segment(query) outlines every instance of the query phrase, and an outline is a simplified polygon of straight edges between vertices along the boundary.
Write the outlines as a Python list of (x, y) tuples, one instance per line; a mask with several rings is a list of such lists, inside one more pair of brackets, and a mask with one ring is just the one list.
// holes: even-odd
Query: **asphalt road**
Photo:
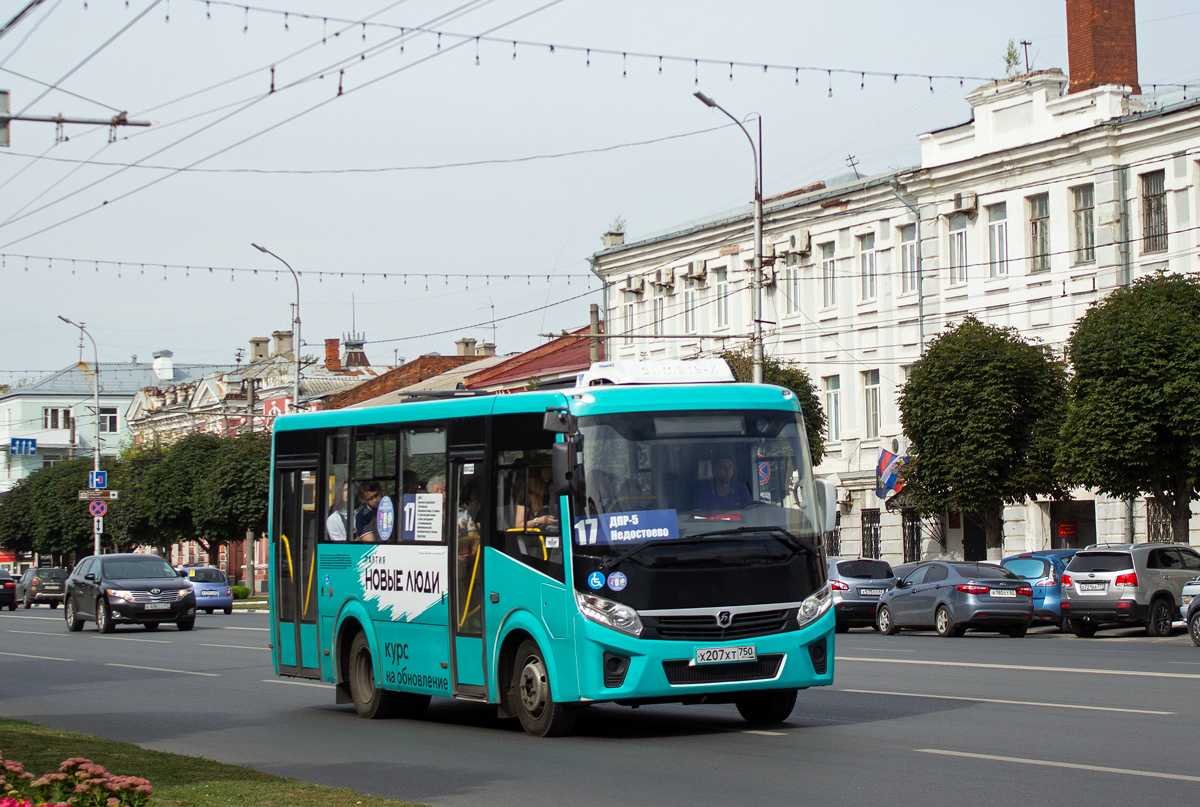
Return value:
[(424, 721), (363, 721), (347, 706), (335, 706), (331, 686), (275, 678), (271, 668), (265, 615), (200, 615), (195, 631), (123, 629), (101, 637), (90, 622), (81, 634), (68, 634), (59, 609), (37, 608), (0, 614), (0, 715), (253, 767), (269, 772), (432, 805), (506, 807), (569, 804), (737, 805), (742, 804), (910, 805), (1047, 803), (1193, 805), (1200, 783), (1195, 727), (1200, 724), (1200, 654), (1180, 629), (1169, 639), (1150, 639), (1141, 630), (1109, 631), (1090, 641), (1039, 628), (1021, 640), (980, 633), (957, 639), (906, 633), (892, 637), (858, 631), (837, 637), (836, 686), (803, 692), (789, 724), (770, 730), (748, 730), (732, 706), (591, 707), (582, 714), (574, 737), (544, 740), (526, 737), (514, 721), (498, 721), (491, 707), (436, 700)]

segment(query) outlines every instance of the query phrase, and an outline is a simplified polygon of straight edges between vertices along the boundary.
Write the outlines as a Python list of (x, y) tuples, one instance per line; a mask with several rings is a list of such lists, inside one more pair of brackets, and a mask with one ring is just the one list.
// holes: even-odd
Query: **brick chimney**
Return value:
[(1086, 90), (1105, 85), (1129, 85), (1136, 96), (1142, 93), (1138, 82), (1137, 53), (1134, 0), (1066, 0), (1069, 72), (1070, 78), (1068, 94)]
[(339, 372), (342, 366), (340, 356), (340, 340), (337, 338), (327, 338), (325, 341), (325, 368), (331, 372)]

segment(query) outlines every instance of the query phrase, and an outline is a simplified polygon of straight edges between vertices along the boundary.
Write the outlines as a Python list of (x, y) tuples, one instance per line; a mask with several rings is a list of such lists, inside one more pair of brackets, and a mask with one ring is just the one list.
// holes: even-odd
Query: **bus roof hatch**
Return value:
[(593, 362), (589, 369), (578, 374), (575, 387), (585, 387), (603, 385), (730, 383), (736, 380), (727, 363), (719, 358), (686, 360), (620, 361)]

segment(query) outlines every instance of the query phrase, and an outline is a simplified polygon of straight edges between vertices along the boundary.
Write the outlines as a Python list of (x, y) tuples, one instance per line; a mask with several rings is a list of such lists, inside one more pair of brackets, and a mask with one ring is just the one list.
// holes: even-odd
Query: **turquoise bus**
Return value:
[(277, 674), (333, 683), (338, 703), (351, 703), (362, 717), (422, 716), (434, 696), (489, 703), (537, 737), (570, 733), (579, 708), (589, 703), (732, 703), (750, 723), (780, 723), (790, 715), (800, 689), (833, 683), (834, 623), (821, 538), (833, 526), (834, 486), (813, 478), (804, 425), (794, 393), (780, 387), (734, 383), (723, 361), (592, 365), (573, 388), (499, 395), (453, 392), (394, 405), (283, 416), (275, 424), (272, 465), (270, 599), (273, 660)]

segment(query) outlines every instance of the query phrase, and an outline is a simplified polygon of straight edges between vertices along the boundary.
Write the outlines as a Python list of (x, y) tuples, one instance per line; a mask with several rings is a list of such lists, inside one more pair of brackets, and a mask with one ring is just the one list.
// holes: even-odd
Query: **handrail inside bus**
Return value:
[(284, 544), (288, 565), (289, 579), (294, 579), (294, 572), (290, 548), (290, 544), (286, 536), (282, 533), (280, 533), (280, 538)]
[[(471, 601), (471, 597), (476, 580), (479, 562), (482, 551), (482, 544), (477, 540), (475, 558), (465, 603), (468, 607)], [(459, 628), (462, 628), (467, 618), (473, 612), (468, 608), (464, 608), (460, 619)]]
[(309, 607), (313, 585), (315, 566), (316, 554), (314, 551), (310, 566), (307, 589), (303, 611), (301, 613), (301, 618), (304, 618), (307, 614)]

